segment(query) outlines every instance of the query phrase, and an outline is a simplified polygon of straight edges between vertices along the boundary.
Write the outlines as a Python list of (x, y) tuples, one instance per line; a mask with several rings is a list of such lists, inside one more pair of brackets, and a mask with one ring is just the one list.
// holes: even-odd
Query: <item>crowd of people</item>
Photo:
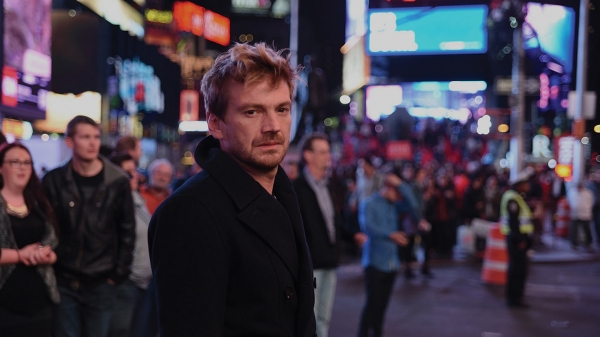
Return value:
[(152, 212), (171, 193), (172, 165), (161, 158), (150, 164), (148, 181), (142, 186), (137, 166), (141, 153), (139, 140), (133, 137), (121, 137), (109, 158), (100, 155), (100, 126), (87, 116), (77, 116), (69, 122), (65, 135), (67, 144), (73, 151), (68, 162), (46, 173), (41, 180), (37, 177), (29, 149), (18, 143), (4, 143), (0, 148), (0, 248), (0, 331), (6, 336), (157, 336), (156, 305), (151, 287), (152, 272), (150, 267), (147, 234)]
[[(458, 226), (479, 219), (501, 223), (511, 258), (507, 299), (509, 306), (522, 306), (526, 251), (544, 229), (545, 216), (556, 213), (560, 198), (566, 198), (571, 206), (571, 242), (575, 248), (579, 243), (578, 229), (582, 228), (583, 246), (592, 245), (591, 221), (600, 226), (600, 171), (592, 173), (588, 182), (570, 186), (542, 166), (533, 167), (509, 181), (507, 171), (497, 171), (490, 165), (473, 170), (438, 157), (425, 161), (385, 161), (377, 152), (334, 166), (330, 136), (316, 131), (303, 136), (298, 145), (300, 163), (284, 162), (290, 139), (292, 93), (297, 75), (282, 54), (265, 45), (237, 45), (216, 59), (214, 67), (204, 77), (202, 87), (210, 133), (195, 149), (196, 164), (189, 179), (174, 182), (174, 165), (164, 158), (149, 164), (146, 178), (137, 170), (141, 153), (140, 140), (125, 135), (105, 156), (100, 155), (100, 126), (89, 117), (77, 116), (68, 123), (64, 141), (72, 151), (71, 159), (40, 178), (36, 175), (30, 151), (18, 142), (0, 145), (0, 331), (3, 337), (124, 336), (254, 335), (328, 336), (337, 280), (335, 274), (345, 252), (360, 255), (364, 270), (366, 299), (357, 328), (358, 336), (381, 336), (386, 308), (399, 270), (406, 279), (415, 278), (414, 266), (419, 266), (421, 277), (434, 278), (430, 260), (452, 258)], [(416, 248), (423, 249), (417, 264)]]

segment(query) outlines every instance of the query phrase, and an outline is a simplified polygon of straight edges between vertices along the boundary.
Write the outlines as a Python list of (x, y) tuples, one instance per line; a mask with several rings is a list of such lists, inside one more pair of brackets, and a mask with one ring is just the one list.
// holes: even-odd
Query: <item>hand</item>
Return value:
[(38, 253), (39, 248), (40, 244), (38, 243), (34, 243), (26, 246), (18, 250), (17, 250), (19, 257), (19, 262), (23, 263), (24, 265), (29, 266), (35, 265), (37, 264), (37, 260), (36, 256)]
[(388, 174), (386, 177), (385, 182), (386, 184), (391, 186), (398, 187), (402, 182), (401, 178), (394, 174)]
[(425, 232), (429, 232), (431, 229), (431, 225), (427, 220), (423, 219), (421, 219), (418, 225), (418, 228), (423, 231)]
[(354, 241), (359, 248), (361, 248), (364, 244), (367, 241), (368, 237), (367, 235), (361, 232), (359, 232), (353, 235), (355, 236), (353, 237)]
[(55, 253), (52, 249), (52, 247), (47, 245), (47, 246), (38, 246), (37, 264), (46, 265), (55, 263), (57, 258)]
[(397, 245), (402, 246), (406, 246), (408, 243), (408, 239), (405, 233), (400, 231), (395, 231), (397, 232), (392, 232), (389, 236), (391, 240), (392, 241)]

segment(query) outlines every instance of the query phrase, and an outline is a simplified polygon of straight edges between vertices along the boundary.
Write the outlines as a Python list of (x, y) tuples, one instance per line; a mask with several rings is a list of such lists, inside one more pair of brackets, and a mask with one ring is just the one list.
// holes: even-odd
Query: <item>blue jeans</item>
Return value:
[(58, 289), (60, 294), (61, 300), (60, 304), (56, 305), (54, 309), (53, 326), (53, 337), (106, 337), (109, 329), (111, 316), (114, 308), (116, 297), (116, 286), (110, 285), (107, 281), (92, 287), (80, 289), (76, 292), (69, 288), (58, 285)]
[(132, 336), (132, 330), (142, 323), (136, 321), (139, 315), (138, 310), (142, 301), (146, 291), (138, 287), (130, 280), (127, 279), (117, 286), (117, 295), (115, 307), (111, 317), (109, 337), (128, 337)]
[(315, 301), (314, 309), (316, 321), (316, 328), (317, 336), (322, 337), (327, 337), (328, 335), (329, 323), (331, 318), (331, 314), (335, 296), (337, 278), (335, 269), (314, 269), (314, 277), (316, 278)]

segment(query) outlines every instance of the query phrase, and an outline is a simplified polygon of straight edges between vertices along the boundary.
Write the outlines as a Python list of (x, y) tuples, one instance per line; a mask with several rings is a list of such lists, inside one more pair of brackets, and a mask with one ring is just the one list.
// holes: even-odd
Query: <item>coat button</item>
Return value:
[(96, 205), (98, 208), (101, 207), (101, 203), (99, 202), (97, 203), (96, 204)]
[(70, 207), (74, 207), (74, 205), (75, 205), (73, 201), (70, 201), (69, 204)]
[(313, 280), (314, 289), (316, 289), (317, 288), (317, 284), (316, 277), (314, 277)]
[(293, 289), (290, 287), (286, 287), (285, 290), (285, 295), (287, 299), (290, 299), (293, 294)]

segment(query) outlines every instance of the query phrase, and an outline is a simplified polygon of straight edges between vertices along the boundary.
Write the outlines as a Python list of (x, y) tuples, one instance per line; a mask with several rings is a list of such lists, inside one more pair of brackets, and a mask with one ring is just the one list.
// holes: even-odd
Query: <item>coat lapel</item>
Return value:
[[(291, 219), (293, 215), (287, 213), (287, 208), (274, 199), (263, 187), (250, 176), (228, 155), (218, 149), (218, 141), (207, 137), (199, 146), (210, 146), (210, 159), (200, 164), (223, 188), (229, 196), (239, 211), (237, 218), (244, 224), (248, 226), (270, 246), (282, 260), (296, 281), (298, 277), (298, 254), (296, 241), (292, 225), (295, 220)], [(289, 185), (289, 180), (281, 168), (278, 169)], [(276, 182), (281, 179), (279, 173)]]
[(306, 285), (298, 287), (298, 310), (297, 315), (298, 321), (296, 327), (296, 336), (305, 336), (307, 332), (311, 332), (315, 330), (314, 307), (314, 282), (312, 262), (306, 240), (304, 228), (296, 194), (291, 183), (280, 166), (275, 182), (274, 191), (278, 198), (278, 200), (287, 211), (291, 220), (298, 253), (299, 273), (299, 283)]
[(283, 207), (271, 196), (266, 193), (254, 201), (248, 207), (238, 214), (238, 219), (249, 227), (258, 235), (274, 250), (284, 263), (296, 281), (298, 278), (298, 254), (291, 223), (288, 215)]

